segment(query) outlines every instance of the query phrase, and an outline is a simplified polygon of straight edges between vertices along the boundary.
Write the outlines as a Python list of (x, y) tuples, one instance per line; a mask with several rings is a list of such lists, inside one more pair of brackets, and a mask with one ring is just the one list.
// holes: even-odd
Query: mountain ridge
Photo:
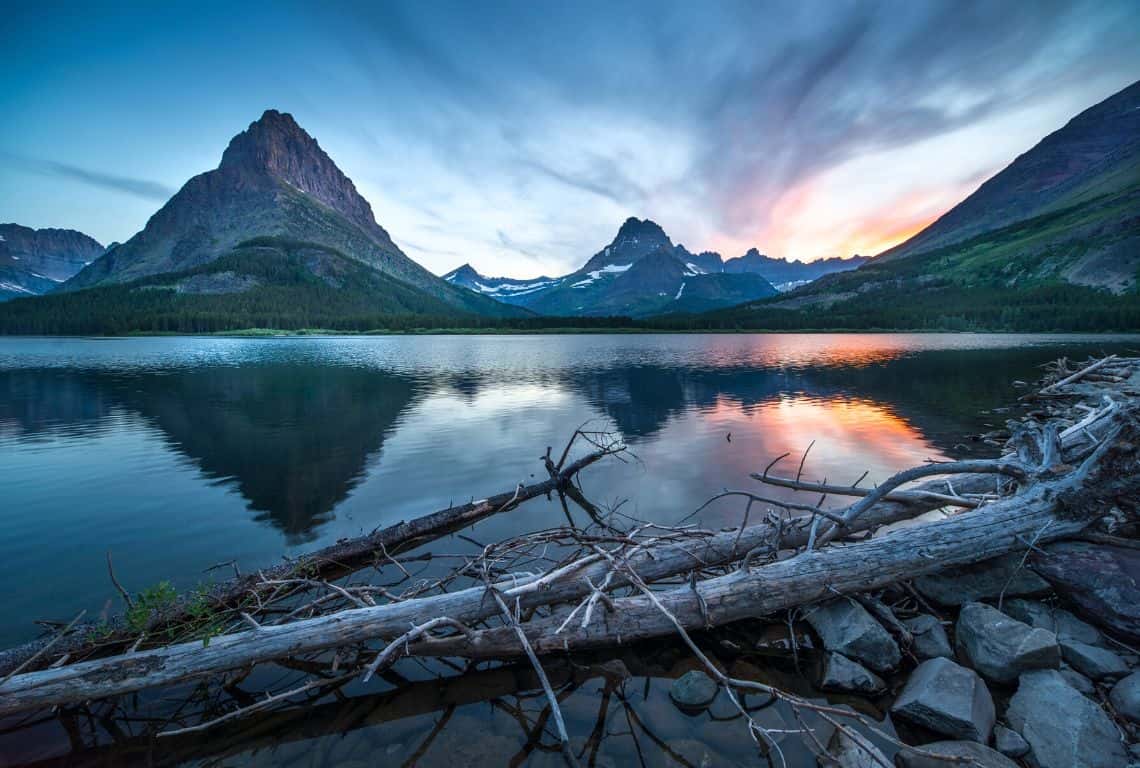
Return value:
[[(712, 308), (773, 295), (778, 288), (802, 284), (829, 272), (856, 268), (868, 259), (858, 256), (805, 263), (767, 257), (753, 247), (743, 256), (726, 260), (714, 250), (694, 254), (680, 244), (675, 244), (661, 226), (653, 220), (629, 217), (622, 223), (612, 241), (590, 257), (582, 268), (563, 276), (526, 279), (484, 276), (467, 263), (443, 275), (445, 280), (501, 301), (524, 306), (543, 314), (604, 315), (616, 312), (639, 316), (660, 312), (696, 311), (696, 305)], [(662, 271), (658, 275), (638, 266), (648, 258)], [(723, 275), (716, 279), (702, 279), (714, 275)]]
[(105, 249), (97, 240), (77, 230), (56, 228), (35, 229), (12, 223), (0, 224), (0, 301), (23, 296), (41, 295), (55, 290), (60, 283), (71, 277), (102, 254)]

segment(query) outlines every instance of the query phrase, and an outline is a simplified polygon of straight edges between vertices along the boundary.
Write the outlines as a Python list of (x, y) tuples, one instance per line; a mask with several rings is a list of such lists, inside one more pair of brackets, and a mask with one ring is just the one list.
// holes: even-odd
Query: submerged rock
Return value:
[(1046, 546), (1041, 554), (1035, 554), (1030, 561), (1035, 571), (1052, 583), (1056, 590), (1075, 604), (1081, 613), (1102, 626), (1135, 639), (1140, 639), (1140, 550), (1081, 542), (1061, 542)]
[(1135, 723), (1140, 723), (1140, 672), (1136, 672), (1126, 677), (1115, 685), (1110, 692), (1109, 699), (1116, 712), (1121, 716)]
[[(972, 762), (964, 764), (970, 768), (1018, 768), (1016, 763), (1000, 753), (988, 747), (973, 741), (943, 741), (918, 746), (917, 748), (935, 755), (950, 757), (970, 758)], [(902, 749), (896, 754), (895, 763), (899, 768), (946, 768), (951, 765), (961, 766), (963, 763), (951, 763), (945, 760), (920, 754), (913, 749)]]
[(857, 602), (848, 598), (841, 598), (814, 607), (805, 614), (805, 618), (819, 636), (826, 649), (857, 661), (879, 673), (887, 672), (895, 668), (901, 660), (901, 653), (898, 646), (886, 630)]
[(1035, 670), (1021, 675), (1017, 692), (1011, 700), (1006, 716), (1011, 726), (1018, 731), (1030, 746), (1029, 760), (1040, 768), (1118, 768), (1126, 763), (1126, 756), (1117, 728), (1103, 710), (1068, 684), (1060, 673), (1054, 670)]
[(1094, 681), (1106, 679), (1115, 679), (1125, 676), (1129, 671), (1127, 666), (1121, 658), (1110, 650), (1069, 639), (1061, 639), (1060, 644), (1063, 659), (1076, 670)]
[(1028, 753), (1030, 748), (1028, 744), (1019, 733), (1003, 726), (996, 726), (994, 732), (994, 743), (996, 750), (1009, 757), (1021, 757)]
[(1012, 599), (1004, 602), (1000, 609), (1008, 615), (1031, 626), (1053, 632), (1061, 640), (1068, 639), (1092, 645), (1101, 645), (1104, 641), (1102, 634), (1094, 627), (1078, 618), (1067, 610), (1032, 600)]
[(961, 610), (956, 627), (956, 642), (960, 656), (972, 667), (988, 679), (1000, 682), (1014, 682), (1023, 671), (1044, 668), (1058, 669), (1061, 659), (1060, 648), (1054, 634), (1045, 630), (1034, 628), (982, 603), (967, 603)]
[(826, 690), (838, 690), (873, 695), (883, 692), (886, 688), (884, 681), (866, 668), (838, 653), (828, 653), (825, 658), (820, 683), (820, 688)]
[(956, 738), (988, 743), (994, 725), (995, 711), (992, 698), (982, 679), (973, 671), (945, 658), (939, 657), (924, 662), (917, 667), (891, 708), (894, 714), (939, 733)]
[(1012, 596), (1045, 594), (1049, 589), (1049, 584), (1028, 568), (1021, 567), (1021, 555), (1014, 553), (1004, 556), (918, 578), (914, 581), (915, 586), (925, 597), (944, 605), (960, 605), (986, 598), (995, 598), (1004, 593), (1007, 597)]
[(715, 698), (718, 692), (718, 684), (704, 672), (697, 670), (693, 670), (685, 674), (673, 682), (669, 691), (670, 698), (680, 707), (684, 709), (700, 710), (709, 706)]
[(954, 654), (947, 635), (941, 623), (934, 617), (927, 614), (922, 614), (913, 618), (905, 620), (903, 623), (911, 633), (914, 641), (912, 649), (916, 656), (922, 660), (939, 657), (953, 658)]

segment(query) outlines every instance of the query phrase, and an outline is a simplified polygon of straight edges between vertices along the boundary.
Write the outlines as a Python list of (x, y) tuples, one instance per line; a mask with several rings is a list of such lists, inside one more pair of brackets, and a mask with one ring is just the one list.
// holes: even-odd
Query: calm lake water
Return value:
[[(924, 459), (978, 455), (993, 451), (970, 437), (1002, 424), (1020, 391), (1011, 382), (1036, 378), (1038, 364), (1061, 355), (1077, 358), (1140, 347), (1140, 338), (1000, 335), (788, 335), (473, 336), (273, 338), (0, 339), (0, 582), (5, 588), (0, 643), (14, 644), (37, 636), (36, 619), (68, 620), (83, 608), (92, 616), (120, 608), (107, 575), (106, 552), (113, 553), (118, 578), (133, 592), (165, 579), (185, 589), (210, 579), (209, 566), (234, 559), (245, 571), (393, 522), (505, 490), (543, 475), (539, 456), (584, 423), (622, 435), (636, 459), (594, 466), (581, 475), (589, 497), (645, 520), (676, 521), (721, 489), (751, 485), (748, 475), (786, 451), (798, 456), (814, 442), (804, 470), (810, 479), (875, 482)], [(256, 736), (240, 733), (203, 764), (376, 764), (458, 764), (455, 750), (501, 765), (553, 759), (519, 723), (542, 710), (542, 697), (527, 693), (519, 712), (492, 703), (496, 684), (516, 692), (517, 678), (455, 679), (482, 692), (467, 705), (462, 692), (443, 694), (426, 667), (408, 666), (405, 684), (385, 680), (362, 690), (370, 706), (354, 716), (335, 708), (265, 727)], [(627, 689), (626, 704), (609, 708), (605, 739), (595, 764), (683, 764), (657, 741), (700, 740), (740, 759), (751, 751), (742, 722), (683, 715), (668, 705), (667, 685), (650, 676)], [(467, 534), (482, 542), (564, 523), (561, 506), (538, 499), (509, 514), (480, 523)], [(0, 764), (46, 759), (69, 752), (68, 737), (46, 725), (33, 737), (0, 735)], [(572, 730), (583, 743), (594, 727), (603, 684), (596, 679), (577, 688), (564, 705)], [(702, 513), (706, 526), (738, 525), (741, 505), (727, 500)], [(449, 552), (474, 546), (452, 536)], [(789, 764), (810, 759), (789, 746)], [(441, 718), (449, 724), (428, 740)]]

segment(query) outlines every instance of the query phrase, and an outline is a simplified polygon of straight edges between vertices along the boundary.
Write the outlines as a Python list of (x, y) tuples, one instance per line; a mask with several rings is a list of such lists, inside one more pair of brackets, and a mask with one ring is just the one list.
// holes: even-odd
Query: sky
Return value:
[(570, 273), (611, 240), (625, 217), (651, 218), (690, 250), (717, 250), (727, 258), (755, 247), (772, 256), (803, 260), (879, 252), (915, 233), (1069, 118), (1140, 78), (1140, 13), (1135, 0), (969, 0), (626, 2), (299, 2), (30, 3), (14, 0), (0, 22), (0, 221), (79, 229), (106, 243), (128, 239), (191, 176), (216, 167), (230, 138), (270, 108), (291, 112), (354, 182), (394, 240), (413, 258), (439, 274), (468, 261), (484, 274), (527, 277)]

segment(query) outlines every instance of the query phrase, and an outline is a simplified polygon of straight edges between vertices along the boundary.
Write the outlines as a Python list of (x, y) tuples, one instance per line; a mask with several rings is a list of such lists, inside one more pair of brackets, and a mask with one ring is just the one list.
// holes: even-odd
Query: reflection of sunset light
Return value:
[(706, 352), (717, 365), (740, 365), (757, 368), (792, 369), (804, 367), (857, 367), (886, 362), (908, 353), (914, 349), (913, 337), (906, 334), (885, 334), (862, 333), (844, 334), (809, 333), (805, 334), (763, 334), (714, 338), (707, 341)]
[[(868, 473), (860, 487), (871, 487), (898, 471), (931, 458), (945, 458), (924, 437), (921, 431), (884, 404), (861, 398), (834, 397), (826, 398), (788, 395), (750, 407), (731, 397), (719, 396), (713, 405), (702, 410), (698, 427), (703, 434), (707, 476), (712, 480), (708, 467), (715, 463), (715, 476), (724, 479), (725, 486), (746, 487), (772, 497), (816, 504), (818, 497), (779, 488), (763, 487), (748, 479), (749, 473), (762, 471), (767, 464), (781, 454), (790, 454), (772, 470), (775, 475), (794, 476), (804, 451), (812, 445), (804, 466), (803, 479), (844, 484), (855, 482), (864, 471)], [(717, 512), (731, 518), (736, 507), (729, 501)], [(850, 503), (850, 499), (831, 497), (824, 504), (830, 506)], [(685, 429), (680, 423), (674, 428)]]

